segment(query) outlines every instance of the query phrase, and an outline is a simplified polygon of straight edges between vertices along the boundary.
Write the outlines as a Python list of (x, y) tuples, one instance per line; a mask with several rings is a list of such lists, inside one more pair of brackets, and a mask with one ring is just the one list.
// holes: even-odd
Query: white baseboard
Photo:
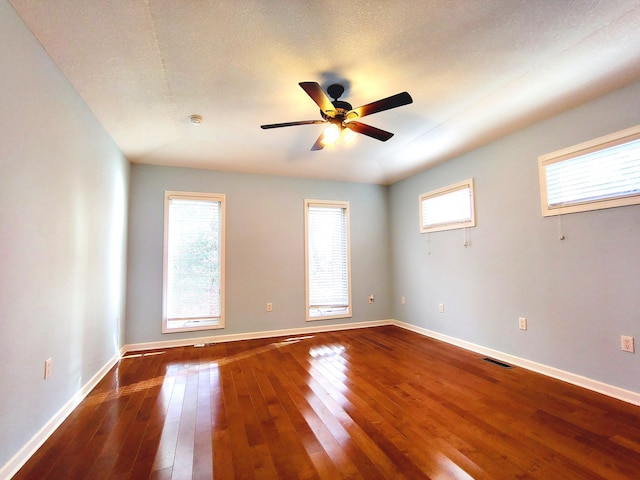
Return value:
[(300, 328), (224, 335), (186, 339), (124, 345), (120, 350), (119, 355), (115, 356), (80, 389), (34, 436), (31, 440), (18, 451), (0, 470), (0, 480), (8, 480), (19, 470), (90, 392), (127, 351), (157, 349), (192, 345), (196, 343), (218, 343), (251, 339), (287, 336), (381, 326), (394, 324), (392, 320), (373, 321), (330, 325), (316, 325)]
[(122, 355), (128, 351), (140, 351), (193, 345), (197, 343), (218, 343), (252, 339), (311, 334), (315, 333), (392, 325), (484, 355), (554, 378), (633, 404), (640, 406), (640, 393), (630, 391), (548, 366), (465, 341), (420, 327), (395, 320), (380, 320), (375, 321), (329, 325), (314, 325), (309, 327), (225, 335), (124, 345), (120, 350), (120, 356), (115, 356), (98, 372), (67, 402), (15, 456), (0, 469), (0, 480), (8, 480), (14, 475), (49, 437), (117, 362)]
[(120, 359), (120, 355), (116, 355), (107, 362), (76, 394), (44, 425), (7, 463), (0, 468), (0, 480), (7, 480), (17, 473), (18, 471), (40, 447), (102, 379), (109, 371)]
[(176, 347), (189, 346), (202, 343), (206, 344), (213, 343), (219, 343), (244, 340), (285, 336), (301, 335), (315, 333), (382, 326), (394, 324), (394, 320), (380, 320), (373, 321), (328, 325), (316, 325), (298, 328), (245, 333), (220, 335), (214, 336), (152, 342), (132, 344), (125, 345), (121, 351), (141, 351)]
[(442, 334), (426, 329), (395, 320), (393, 320), (392, 324), (410, 331), (429, 337), (496, 359), (578, 386), (636, 405), (640, 406), (640, 393), (627, 390), (569, 372), (508, 354)]

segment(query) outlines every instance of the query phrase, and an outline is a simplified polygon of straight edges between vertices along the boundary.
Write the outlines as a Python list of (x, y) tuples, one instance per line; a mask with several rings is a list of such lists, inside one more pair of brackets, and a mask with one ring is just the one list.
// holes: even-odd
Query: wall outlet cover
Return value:
[(635, 349), (634, 348), (634, 337), (630, 336), (623, 336), (625, 335), (621, 336), (621, 350), (627, 352), (634, 353)]

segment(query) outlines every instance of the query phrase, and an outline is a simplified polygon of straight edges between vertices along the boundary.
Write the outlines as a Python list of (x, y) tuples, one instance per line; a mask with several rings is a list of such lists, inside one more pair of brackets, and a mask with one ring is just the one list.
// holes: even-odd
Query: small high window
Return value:
[(462, 228), (475, 226), (474, 192), (473, 187), (473, 178), (419, 195), (420, 231), (422, 233)]
[(549, 216), (636, 204), (640, 204), (640, 126), (625, 130), (539, 157), (539, 167), (543, 216)]

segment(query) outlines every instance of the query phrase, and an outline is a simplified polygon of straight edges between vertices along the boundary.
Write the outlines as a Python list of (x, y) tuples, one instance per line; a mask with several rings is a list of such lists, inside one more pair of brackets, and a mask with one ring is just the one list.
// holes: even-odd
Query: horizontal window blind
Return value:
[(543, 217), (640, 204), (640, 126), (636, 126), (543, 155), (538, 158), (542, 212)]
[(467, 187), (455, 190), (445, 194), (423, 199), (422, 204), (422, 212), (423, 226), (427, 227), (452, 223), (457, 223), (470, 220), (471, 216), (471, 190)]
[(594, 202), (635, 195), (640, 195), (640, 139), (629, 142), (545, 165), (545, 171), (548, 207), (553, 208), (589, 202)]
[(309, 316), (327, 316), (337, 312), (348, 313), (350, 300), (348, 232), (347, 209), (343, 206), (309, 204), (307, 208), (307, 279)]
[(165, 308), (164, 315), (167, 328), (176, 328), (194, 326), (203, 321), (210, 320), (219, 320), (221, 316), (221, 284), (222, 280), (221, 261), (221, 238), (222, 233), (221, 214), (221, 200), (213, 198), (192, 198), (182, 195), (168, 196), (168, 208), (166, 222)]
[(473, 182), (471, 178), (470, 180), (446, 187), (420, 195), (420, 218), (421, 222), (420, 226), (421, 232), (426, 232), (432, 230), (442, 230), (470, 226), (474, 226), (475, 222), (473, 204)]

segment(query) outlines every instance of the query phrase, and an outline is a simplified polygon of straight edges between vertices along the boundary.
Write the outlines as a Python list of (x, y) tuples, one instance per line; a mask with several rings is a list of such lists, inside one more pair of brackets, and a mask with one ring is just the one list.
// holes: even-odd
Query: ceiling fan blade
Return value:
[(347, 113), (347, 118), (351, 118), (349, 114), (355, 113), (359, 118), (390, 109), (395, 108), (412, 103), (413, 101), (411, 96), (407, 92), (403, 92), (359, 107), (358, 107)]
[(335, 113), (335, 108), (332, 102), (327, 96), (320, 85), (316, 82), (300, 82), (299, 84), (304, 91), (309, 95), (320, 108), (322, 111), (331, 116)]
[(390, 132), (379, 129), (356, 121), (351, 122), (347, 123), (346, 122), (345, 127), (357, 132), (384, 142), (390, 139), (394, 134)]
[(280, 123), (273, 124), (261, 125), (261, 129), (268, 129), (284, 127), (300, 125), (314, 124), (318, 124), (325, 123), (325, 120), (309, 120), (307, 121), (300, 121)]
[(320, 134), (320, 135), (316, 141), (313, 145), (310, 150), (313, 151), (315, 151), (320, 150), (324, 148), (324, 142), (323, 144), (324, 136), (324, 132)]

